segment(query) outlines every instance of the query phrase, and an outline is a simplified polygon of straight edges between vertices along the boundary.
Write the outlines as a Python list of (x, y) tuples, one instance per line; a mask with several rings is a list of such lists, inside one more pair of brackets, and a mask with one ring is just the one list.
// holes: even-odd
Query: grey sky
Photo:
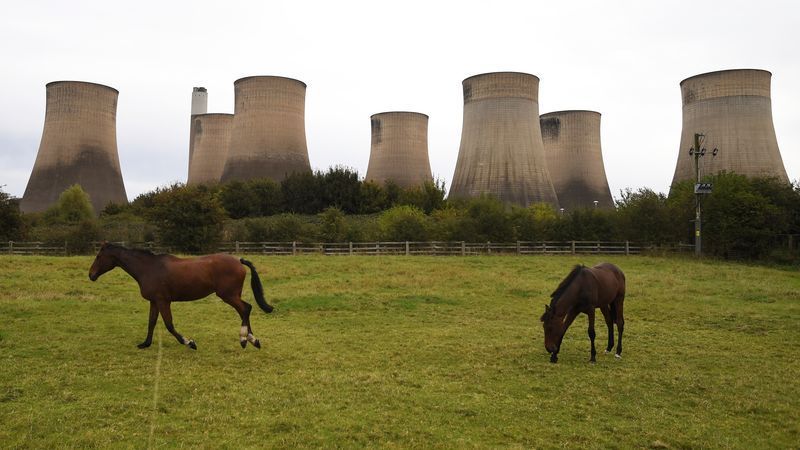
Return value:
[(461, 1), (457, 2), (233, 1), (147, 1), (121, 3), (104, 1), (34, 1), (5, 3), (0, 21), (0, 184), (15, 197), (23, 194), (38, 148), (45, 111), (45, 83), (58, 80), (81, 80), (109, 85), (119, 90), (117, 136), (122, 172), (129, 197), (187, 177), (189, 116), (192, 86), (205, 86), (209, 91), (209, 112), (233, 112), (233, 81), (247, 75), (282, 75), (307, 82), (306, 129), (310, 161), (315, 170), (343, 164), (366, 174), (370, 143), (370, 114), (393, 110), (418, 111), (429, 115), (429, 150), (433, 174), (450, 184), (459, 148), (463, 105), (461, 81), (468, 76), (491, 71), (522, 71), (540, 77), (540, 113), (566, 109), (587, 109), (602, 112), (602, 148), (610, 186), (615, 198), (624, 187), (667, 190), (674, 171), (681, 131), (680, 81), (692, 75), (721, 69), (754, 68), (771, 70), (773, 117), (782, 157), (790, 179), (800, 179), (800, 6), (793, 1)]

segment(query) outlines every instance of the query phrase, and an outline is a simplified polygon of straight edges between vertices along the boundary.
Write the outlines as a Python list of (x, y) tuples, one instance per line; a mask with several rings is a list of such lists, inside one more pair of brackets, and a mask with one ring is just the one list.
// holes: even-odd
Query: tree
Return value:
[(304, 172), (296, 172), (290, 175), (281, 181), (281, 190), (284, 202), (284, 210), (288, 212), (299, 214), (316, 214), (322, 210), (322, 202), (323, 196), (321, 192), (321, 186), (320, 177), (316, 174), (310, 171)]
[(147, 217), (158, 229), (159, 239), (161, 243), (181, 251), (193, 253), (214, 250), (221, 239), (225, 212), (217, 197), (209, 187), (202, 185), (185, 185), (176, 183), (158, 192), (153, 198), (153, 206), (147, 211)]
[(13, 198), (6, 192), (0, 190), (0, 241), (16, 240), (22, 238), (24, 231), (24, 224), (17, 200)]
[(46, 222), (52, 224), (76, 224), (85, 221), (95, 219), (95, 214), (89, 196), (79, 185), (75, 184), (61, 193), (56, 203), (45, 211), (44, 216)]
[(219, 197), (221, 204), (230, 218), (237, 219), (247, 217), (254, 217), (258, 215), (257, 198), (250, 186), (242, 181), (235, 180), (225, 184), (220, 188)]

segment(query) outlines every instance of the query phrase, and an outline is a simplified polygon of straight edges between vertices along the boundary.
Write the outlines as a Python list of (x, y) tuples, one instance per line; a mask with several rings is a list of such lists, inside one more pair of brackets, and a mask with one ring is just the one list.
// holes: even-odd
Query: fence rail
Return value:
[[(626, 241), (619, 242), (603, 241), (521, 241), (509, 243), (482, 242), (476, 243), (458, 241), (454, 242), (431, 241), (423, 242), (350, 242), (328, 243), (280, 242), (236, 242), (221, 242), (216, 251), (234, 254), (247, 254), (299, 256), (312, 254), (333, 256), (366, 255), (376, 256), (381, 255), (465, 256), (482, 255), (530, 255), (553, 254), (581, 254), (634, 255), (650, 251), (680, 252), (690, 250), (693, 246), (687, 245), (658, 246), (637, 244)], [(33, 255), (65, 255), (69, 254), (67, 243), (62, 246), (46, 244), (41, 242), (15, 242), (0, 243), (0, 254)], [(157, 245), (152, 242), (115, 242), (121, 245), (151, 250), (155, 253), (174, 253), (173, 249)], [(101, 243), (96, 242), (91, 246), (94, 252), (98, 251)]]
[(62, 245), (54, 245), (41, 242), (18, 242), (10, 241), (6, 243), (0, 244), (0, 253), (4, 254), (27, 255), (58, 255), (62, 256), (67, 255), (67, 248), (66, 244)]

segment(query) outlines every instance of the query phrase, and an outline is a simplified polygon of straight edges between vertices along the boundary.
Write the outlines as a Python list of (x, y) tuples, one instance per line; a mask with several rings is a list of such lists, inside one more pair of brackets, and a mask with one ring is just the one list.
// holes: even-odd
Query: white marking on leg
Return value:
[(242, 325), (240, 329), (240, 338), (241, 340), (245, 340), (246, 339), (248, 334), (249, 334), (249, 330), (247, 326), (246, 325)]
[(182, 337), (182, 341), (184, 345), (189, 345), (189, 344), (191, 341), (185, 337)]
[(619, 354), (615, 354), (615, 356), (616, 358), (621, 359), (621, 355)]
[(255, 344), (256, 339), (253, 334), (248, 334), (247, 337), (247, 339), (250, 343)]

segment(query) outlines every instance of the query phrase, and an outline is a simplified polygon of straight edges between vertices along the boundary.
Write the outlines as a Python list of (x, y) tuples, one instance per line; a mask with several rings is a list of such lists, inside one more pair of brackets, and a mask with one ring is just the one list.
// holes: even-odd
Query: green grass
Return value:
[[(117, 268), (92, 284), (87, 277), (91, 257), (60, 258), (0, 256), (0, 447), (305, 447), (637, 447), (796, 447), (800, 439), (800, 369), (797, 346), (800, 339), (800, 277), (797, 272), (721, 262), (643, 257), (609, 258), (627, 273), (625, 350), (621, 361), (601, 352), (596, 365), (590, 365), (585, 315), (578, 319), (565, 337), (558, 365), (549, 364), (538, 319), (548, 295), (576, 262), (600, 263), (599, 257), (253, 257), (276, 312), (269, 316), (254, 308), (251, 323), (264, 348), (242, 350), (238, 343), (239, 320), (232, 308), (215, 298), (173, 305), (176, 329), (197, 341), (197, 352), (178, 344), (159, 322), (153, 347), (141, 351), (134, 346), (145, 337), (148, 305), (141, 298), (134, 280)], [(598, 326), (598, 343), (606, 342), (605, 326)], [(245, 299), (254, 304), (248, 283)]]

